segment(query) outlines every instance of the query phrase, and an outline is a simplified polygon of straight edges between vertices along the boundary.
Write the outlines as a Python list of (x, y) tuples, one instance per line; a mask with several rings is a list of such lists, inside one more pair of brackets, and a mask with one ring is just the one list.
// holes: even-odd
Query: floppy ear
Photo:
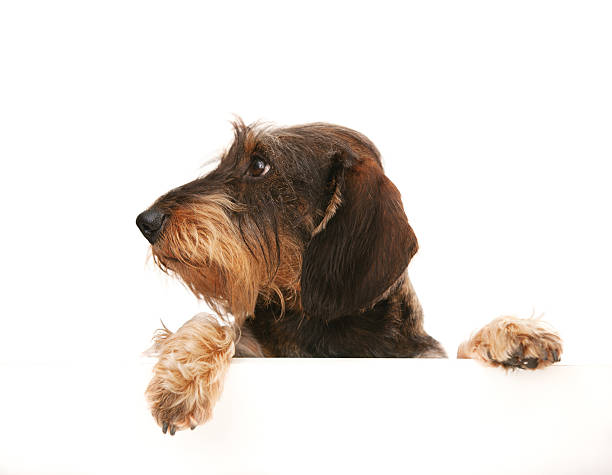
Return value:
[(328, 320), (355, 313), (371, 304), (399, 278), (418, 248), (417, 240), (404, 212), (399, 191), (385, 175), (380, 164), (372, 159), (357, 161), (354, 157), (345, 158), (336, 175), (336, 189), (325, 216), (315, 232), (305, 251), (301, 277), (301, 295), (303, 309), (308, 316), (324, 318)]

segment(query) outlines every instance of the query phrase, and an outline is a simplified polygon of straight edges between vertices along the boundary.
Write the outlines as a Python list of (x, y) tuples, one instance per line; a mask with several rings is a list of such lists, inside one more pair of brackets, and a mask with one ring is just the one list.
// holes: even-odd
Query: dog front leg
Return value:
[(177, 430), (192, 429), (205, 422), (211, 417), (213, 408), (220, 396), (227, 371), (235, 351), (235, 332), (231, 326), (221, 324), (216, 317), (208, 314), (198, 314), (173, 333), (165, 328), (158, 331), (154, 339), (154, 344), (149, 353), (159, 358), (153, 369), (153, 377), (149, 384), (145, 393), (151, 409), (152, 415), (165, 433), (169, 430), (172, 436)]

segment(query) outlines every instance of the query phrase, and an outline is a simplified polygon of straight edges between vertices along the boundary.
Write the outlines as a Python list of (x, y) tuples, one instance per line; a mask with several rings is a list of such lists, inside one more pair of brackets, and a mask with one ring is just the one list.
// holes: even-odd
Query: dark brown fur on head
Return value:
[(404, 213), (399, 192), (384, 174), (378, 150), (364, 135), (343, 127), (322, 123), (283, 128), (259, 125), (246, 125), (238, 120), (234, 125), (235, 139), (215, 170), (160, 197), (153, 206), (167, 217), (160, 235), (152, 247), (155, 261), (164, 270), (176, 273), (198, 297), (203, 298), (219, 312), (230, 312), (240, 319), (253, 314), (257, 304), (273, 301), (310, 317), (330, 320), (368, 308), (400, 277), (417, 249), (417, 242)]

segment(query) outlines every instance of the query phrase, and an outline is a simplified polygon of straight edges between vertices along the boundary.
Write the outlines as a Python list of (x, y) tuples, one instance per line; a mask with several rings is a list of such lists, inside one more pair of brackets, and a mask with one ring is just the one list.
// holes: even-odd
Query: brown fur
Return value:
[[(349, 357), (447, 357), (441, 345), (424, 331), (422, 310), (406, 269), (419, 244), (406, 216), (399, 191), (385, 175), (379, 152), (371, 141), (358, 132), (340, 126), (318, 123), (286, 128), (256, 125), (249, 126), (237, 121), (234, 140), (213, 172), (166, 193), (136, 219), (138, 226), (151, 243), (154, 260), (163, 271), (177, 275), (198, 298), (204, 299), (223, 321), (232, 322), (232, 326), (220, 324), (214, 317), (199, 315), (173, 334), (164, 329), (157, 336), (154, 351), (159, 358), (147, 395), (156, 421), (171, 432), (206, 422), (221, 391), (223, 379), (234, 351), (236, 356)], [(533, 368), (549, 365), (561, 355), (560, 339), (538, 322), (505, 319), (494, 321), (461, 346), (458, 354), (493, 365)]]

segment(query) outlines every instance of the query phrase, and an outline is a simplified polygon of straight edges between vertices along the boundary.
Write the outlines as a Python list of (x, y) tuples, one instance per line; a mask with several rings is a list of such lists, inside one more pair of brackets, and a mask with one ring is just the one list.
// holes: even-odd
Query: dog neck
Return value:
[[(423, 311), (406, 269), (397, 280), (378, 297), (366, 307), (359, 310), (353, 315), (347, 315), (347, 317), (357, 316), (371, 311), (378, 305), (386, 301), (394, 303), (401, 302), (402, 306), (411, 317), (415, 324), (422, 325), (423, 315)], [(299, 291), (291, 290), (293, 291), (282, 291), (282, 302), (278, 296), (260, 298), (257, 303), (254, 318), (262, 313), (267, 316), (273, 315), (275, 320), (279, 321), (283, 319), (286, 314), (293, 317), (298, 316), (302, 319), (315, 319), (304, 313), (300, 301), (300, 295)]]
[[(256, 307), (254, 316), (246, 320), (241, 330), (242, 338), (237, 351), (240, 356), (333, 357), (351, 356), (356, 357), (388, 357), (392, 355), (407, 357), (419, 355), (432, 345), (423, 328), (423, 314), (422, 309), (408, 275), (404, 272), (400, 278), (367, 308), (358, 311), (353, 314), (328, 319), (306, 315), (301, 308), (286, 306), (283, 314), (279, 301), (261, 300)], [(261, 342), (259, 352), (253, 352), (249, 342)]]

